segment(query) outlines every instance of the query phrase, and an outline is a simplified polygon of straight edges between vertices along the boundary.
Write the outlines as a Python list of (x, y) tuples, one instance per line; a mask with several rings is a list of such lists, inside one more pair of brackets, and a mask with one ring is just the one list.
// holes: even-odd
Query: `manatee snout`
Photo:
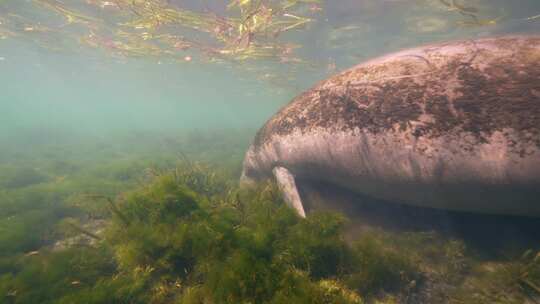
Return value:
[(247, 187), (255, 185), (257, 183), (269, 178), (268, 174), (263, 174), (266, 172), (260, 169), (258, 165), (256, 160), (253, 146), (251, 146), (246, 153), (243, 164), (243, 167), (240, 179), (240, 184)]

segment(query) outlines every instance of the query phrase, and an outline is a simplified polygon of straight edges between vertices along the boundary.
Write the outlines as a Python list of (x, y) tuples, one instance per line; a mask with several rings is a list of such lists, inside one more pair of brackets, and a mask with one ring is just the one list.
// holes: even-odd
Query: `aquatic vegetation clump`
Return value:
[[(343, 217), (331, 214), (315, 215), (308, 220), (301, 219), (281, 201), (276, 187), (268, 183), (255, 190), (245, 191), (231, 189), (220, 196), (212, 194), (213, 202), (204, 192), (196, 192), (188, 188), (176, 174), (168, 172), (155, 177), (152, 182), (134, 191), (123, 194), (111, 202), (111, 220), (105, 232), (97, 234), (75, 218), (64, 218), (58, 226), (67, 238), (81, 233), (97, 241), (91, 246), (42, 247), (23, 255), (1, 260), (0, 288), (2, 299), (12, 303), (70, 303), (74, 301), (86, 303), (288, 303), (363, 303), (362, 297), (352, 289), (348, 288), (340, 278), (345, 271), (350, 252), (341, 235)], [(96, 195), (94, 199), (109, 200)]]
[(212, 203), (202, 194), (196, 193), (179, 183), (173, 174), (161, 176), (151, 185), (124, 197), (118, 205), (125, 220), (114, 219), (107, 238), (114, 250), (121, 274), (148, 269), (148, 295), (151, 301), (164, 298), (179, 299), (181, 303), (239, 303), (243, 302), (260, 303), (282, 303), (286, 300), (296, 299), (295, 303), (359, 303), (353, 292), (336, 283), (334, 287), (319, 283), (319, 279), (336, 277), (343, 271), (348, 254), (346, 245), (339, 235), (341, 219), (331, 215), (311, 217), (307, 222), (302, 220), (280, 202), (276, 190), (270, 184), (263, 190), (248, 193), (238, 192), (227, 201), (218, 204)]
[[(90, 286), (99, 281), (112, 275), (114, 268), (112, 257), (106, 247), (92, 248), (73, 248), (59, 252), (35, 251), (37, 252), (12, 260), (17, 271), (5, 272), (0, 275), (0, 300), (4, 303), (71, 303), (61, 301), (63, 296), (76, 292), (82, 288)], [(98, 303), (90, 300), (100, 295), (96, 289), (96, 294), (91, 297), (78, 299), (85, 303)], [(105, 300), (99, 303), (106, 303)]]
[(384, 290), (392, 292), (399, 291), (400, 288), (405, 287), (412, 282), (419, 279), (419, 269), (414, 266), (414, 261), (410, 256), (399, 251), (399, 248), (393, 248), (387, 244), (384, 245), (385, 239), (372, 234), (367, 234), (358, 239), (353, 248), (353, 260), (350, 267), (357, 271), (347, 276), (347, 281), (350, 286), (354, 286), (363, 294), (368, 294)]
[(522, 257), (512, 260), (507, 260), (478, 263), (474, 265), (471, 270), (472, 275), (466, 278), (462, 285), (449, 295), (451, 299), (450, 303), (464, 303), (468, 304), (476, 303), (480, 304), (495, 303), (515, 304), (528, 302), (535, 303), (540, 300), (540, 252), (536, 252), (532, 250), (528, 250)]
[(47, 181), (48, 177), (44, 174), (34, 168), (29, 167), (11, 168), (7, 167), (5, 168), (0, 168), (4, 173), (0, 177), (0, 188), (20, 188), (29, 186)]
[[(34, 168), (48, 178), (41, 182), (13, 188), (0, 188), (0, 303), (63, 303), (142, 303), (315, 303), (319, 304), (376, 303), (381, 304), (410, 303), (472, 304), (493, 303), (525, 303), (539, 297), (540, 275), (539, 248), (529, 244), (532, 249), (523, 254), (512, 254), (507, 257), (480, 256), (469, 242), (435, 232), (416, 231), (410, 232), (382, 230), (362, 221), (363, 229), (355, 234), (355, 240), (345, 241), (344, 232), (350, 222), (341, 214), (314, 211), (304, 220), (283, 204), (280, 192), (273, 183), (261, 184), (255, 189), (238, 189), (237, 180), (245, 142), (231, 131), (226, 145), (218, 140), (224, 133), (191, 135), (192, 139), (180, 137), (168, 138), (163, 156), (150, 158), (153, 149), (130, 150), (126, 152), (120, 147), (106, 145), (102, 147), (78, 145), (80, 154), (63, 154), (60, 149), (42, 159), (31, 157), (36, 150), (4, 167)], [(146, 146), (155, 145), (155, 136), (138, 136), (125, 142), (129, 147), (135, 140), (145, 140)], [(0, 180), (10, 180), (19, 170), (2, 170)]]

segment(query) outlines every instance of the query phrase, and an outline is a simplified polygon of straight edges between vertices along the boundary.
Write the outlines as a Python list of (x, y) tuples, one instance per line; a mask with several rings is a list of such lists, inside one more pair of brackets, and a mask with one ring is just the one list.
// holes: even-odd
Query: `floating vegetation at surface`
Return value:
[(540, 19), (540, 14), (538, 15), (537, 15), (525, 18), (525, 20), (535, 20)]
[[(3, 9), (0, 13), (0, 38), (25, 37), (43, 47), (56, 50), (77, 50), (77, 44), (102, 50), (114, 56), (166, 58), (180, 62), (188, 62), (195, 58), (211, 62), (257, 60), (274, 60), (280, 62), (311, 65), (316, 63), (296, 51), (301, 45), (297, 36), (280, 39), (285, 33), (306, 31), (309, 27), (324, 18), (325, 7), (332, 4), (322, 0), (291, 0), (287, 1), (267, 0), (228, 1), (224, 11), (203, 10), (186, 7), (173, 1), (159, 0), (116, 0), (112, 1), (92, 0), (83, 1), (33, 0), (28, 4)], [(415, 11), (423, 7), (435, 7), (445, 12), (446, 20), (438, 17), (437, 10), (427, 10), (421, 15), (415, 14), (414, 28), (421, 32), (439, 31), (447, 28), (446, 23), (456, 14), (465, 18), (456, 22), (455, 26), (474, 27), (496, 25), (507, 17), (504, 10), (482, 1), (444, 0), (426, 0), (406, 7)], [(536, 20), (539, 16), (530, 16), (522, 20)], [(354, 28), (355, 24), (346, 24), (342, 29)], [(490, 15), (494, 11), (502, 12), (495, 16)]]
[[(37, 5), (36, 11), (48, 12), (64, 19), (59, 23), (45, 19), (43, 14), (31, 13), (28, 8), (23, 12), (2, 12), (0, 28), (5, 28), (3, 36), (7, 37), (30, 32), (43, 32), (59, 31), (65, 36), (75, 38), (84, 45), (103, 49), (109, 53), (125, 56), (170, 57), (182, 60), (184, 54), (198, 53), (210, 58), (220, 58), (236, 60), (277, 58), (288, 62), (297, 61), (292, 54), (294, 47), (277, 39), (281, 34), (294, 30), (300, 30), (314, 19), (296, 13), (306, 6), (321, 8), (319, 0), (302, 0), (280, 1), (269, 0), (231, 1), (227, 7), (226, 15), (220, 16), (212, 12), (203, 12), (184, 8), (164, 0), (153, 0), (79, 1), (61, 2), (57, 0), (32, 0), (33, 4)], [(203, 38), (197, 36), (196, 33), (204, 34)], [(49, 28), (43, 25), (51, 23)]]
[[(0, 6), (0, 41), (24, 41), (53, 52), (77, 53), (85, 55), (108, 56), (115, 62), (127, 62), (131, 59), (142, 59), (157, 64), (178, 65), (179, 70), (195, 63), (204, 67), (216, 66), (237, 71), (245, 78), (257, 80), (280, 88), (290, 88), (307, 74), (311, 74), (314, 81), (384, 52), (410, 47), (436, 39), (455, 39), (465, 36), (486, 35), (485, 31), (493, 31), (493, 34), (504, 33), (504, 27), (518, 20), (532, 26), (538, 19), (535, 14), (524, 15), (498, 2), (480, 0), (354, 1), (342, 2), (349, 10), (341, 12), (338, 5), (325, 0), (296, 0), (204, 1), (197, 5), (171, 0), (117, 0), (113, 1), (93, 0), (62, 1), (58, 0), (36, 0), (21, 2), (10, 0)], [(349, 14), (356, 11), (357, 18), (341, 18), (339, 14)], [(8, 57), (2, 56), (2, 61), (10, 61)], [(384, 31), (383, 37), (376, 34)]]

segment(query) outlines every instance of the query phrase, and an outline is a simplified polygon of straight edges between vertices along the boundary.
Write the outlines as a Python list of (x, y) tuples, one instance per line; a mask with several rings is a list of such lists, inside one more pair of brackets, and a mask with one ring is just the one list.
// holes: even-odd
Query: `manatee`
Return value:
[(294, 99), (266, 122), (256, 135), (245, 156), (241, 181), (246, 184), (275, 177), (287, 203), (305, 217), (305, 211), (297, 185), (312, 181), (322, 182), (351, 190), (378, 200), (447, 210), (540, 217), (540, 35), (516, 35), (436, 44), (402, 51), (365, 62), (319, 83)]

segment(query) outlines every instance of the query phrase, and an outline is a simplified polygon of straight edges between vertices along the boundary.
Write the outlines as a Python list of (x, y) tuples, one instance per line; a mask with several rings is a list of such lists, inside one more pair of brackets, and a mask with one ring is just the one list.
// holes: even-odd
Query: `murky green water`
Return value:
[[(322, 213), (302, 222), (282, 206), (274, 185), (264, 185), (253, 193), (243, 193), (237, 186), (243, 156), (257, 129), (278, 109), (319, 81), (373, 57), (428, 43), (521, 33), (540, 34), (540, 2), (536, 0), (340, 0), (336, 1), (96, 0), (0, 0), (0, 303), (363, 303), (535, 303), (540, 295), (539, 239), (534, 232), (540, 225), (537, 220), (433, 213), (429, 211), (370, 208), (352, 211), (339, 205), (346, 195), (330, 196), (322, 186), (309, 195), (313, 201), (335, 202), (352, 219), (345, 225), (339, 216)], [(192, 200), (198, 213), (180, 208)]]

